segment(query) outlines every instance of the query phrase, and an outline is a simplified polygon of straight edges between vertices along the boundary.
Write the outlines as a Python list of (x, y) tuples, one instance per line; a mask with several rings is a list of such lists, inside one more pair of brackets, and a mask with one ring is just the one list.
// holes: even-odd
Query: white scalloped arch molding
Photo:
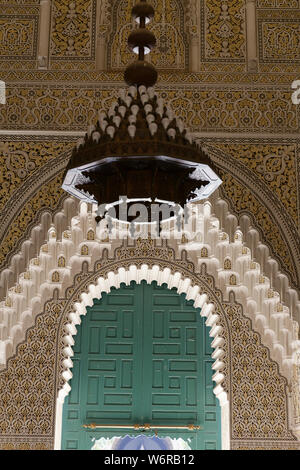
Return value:
[(229, 403), (227, 394), (222, 385), (225, 378), (222, 372), (224, 365), (222, 359), (224, 352), (222, 345), (224, 342), (222, 335), (223, 328), (219, 323), (220, 316), (214, 312), (215, 308), (213, 303), (208, 301), (208, 296), (199, 292), (199, 286), (193, 286), (191, 278), (185, 277), (179, 272), (172, 274), (169, 268), (161, 269), (156, 264), (150, 268), (146, 263), (140, 268), (133, 264), (127, 269), (120, 267), (117, 273), (110, 271), (106, 277), (99, 277), (96, 283), (90, 284), (87, 292), (81, 293), (81, 302), (74, 303), (74, 309), (68, 316), (69, 321), (65, 327), (65, 331), (64, 342), (66, 346), (64, 350), (65, 359), (63, 362), (64, 370), (62, 374), (65, 382), (58, 394), (56, 413), (55, 440), (55, 449), (59, 451), (61, 444), (62, 418), (63, 405), (65, 398), (71, 390), (69, 382), (72, 377), (71, 369), (73, 365), (72, 361), (74, 341), (74, 337), (77, 333), (76, 326), (81, 324), (81, 317), (86, 315), (88, 306), (93, 306), (93, 299), (100, 299), (103, 292), (109, 293), (112, 287), (119, 289), (123, 283), (127, 285), (134, 281), (138, 284), (145, 280), (149, 285), (155, 280), (159, 285), (166, 284), (169, 289), (176, 288), (178, 294), (185, 294), (187, 300), (193, 300), (195, 308), (201, 308), (201, 316), (206, 318), (206, 324), (210, 329), (210, 335), (212, 338), (212, 347), (214, 350), (212, 354), (214, 361), (212, 368), (214, 372), (213, 377), (215, 384), (214, 392), (220, 403), (221, 408), (222, 444), (222, 449), (227, 451), (230, 447), (230, 424)]
[[(259, 231), (253, 225), (252, 220), (246, 215), (242, 215), (238, 220), (236, 216), (229, 212), (228, 203), (218, 196), (218, 191), (210, 198), (208, 213), (213, 214), (212, 219), (218, 218), (217, 227), (223, 230), (227, 235), (229, 240), (233, 241), (234, 235), (238, 229), (241, 234), (243, 246), (250, 248), (251, 259), (254, 259), (259, 264), (261, 275), (266, 276), (267, 280), (274, 290), (280, 293), (281, 302), (288, 307), (292, 318), (300, 324), (300, 304), (298, 292), (295, 289), (291, 288), (288, 276), (279, 270), (278, 262), (270, 256), (270, 250), (268, 246), (261, 242)], [(30, 237), (22, 243), (20, 253), (13, 256), (9, 266), (0, 273), (0, 292), (4, 290), (6, 292), (7, 286), (11, 286), (15, 285), (14, 279), (18, 279), (20, 273), (22, 273), (26, 267), (26, 260), (30, 260), (35, 252), (40, 250), (42, 244), (41, 240), (47, 239), (47, 235), (51, 222), (50, 214), (46, 213), (42, 216), (40, 223), (32, 229)], [(73, 198), (69, 197), (64, 203), (63, 209), (57, 213), (53, 219), (53, 226), (56, 232), (57, 239), (61, 239), (63, 233), (67, 228), (72, 226), (72, 220), (78, 206), (78, 201)], [(204, 207), (203, 203), (200, 207)]]
[[(197, 237), (192, 241), (171, 239), (167, 242), (179, 259), (184, 251), (194, 267), (196, 272), (200, 272), (202, 265), (206, 265), (207, 273), (214, 278), (216, 288), (222, 292), (225, 301), (229, 298), (230, 292), (234, 293), (236, 301), (242, 305), (244, 314), (251, 319), (253, 328), (261, 336), (262, 344), (268, 347), (271, 359), (278, 363), (280, 373), (286, 378), (297, 399), (299, 429), (300, 427), (300, 411), (299, 398), (300, 384), (299, 373), (300, 343), (298, 337), (298, 323), (293, 320), (291, 310), (299, 306), (295, 292), (290, 289), (287, 280), (276, 268), (276, 262), (266, 255), (265, 246), (261, 244), (255, 230), (245, 223), (247, 229), (237, 226), (237, 219), (228, 212), (226, 203), (220, 199), (213, 200), (194, 205), (192, 220), (197, 230)], [(90, 273), (94, 270), (95, 263), (100, 260), (105, 248), (111, 256), (122, 243), (121, 239), (101, 241), (97, 236), (96, 223), (96, 207), (88, 208), (86, 204), (82, 204), (77, 216), (71, 218), (68, 230), (63, 231), (60, 238), (60, 226), (53, 225), (48, 232), (48, 240), (41, 248), (38, 257), (31, 259), (26, 272), (20, 275), (18, 284), (9, 290), (5, 301), (0, 303), (0, 367), (5, 368), (8, 359), (16, 352), (17, 346), (23, 341), (29, 328), (34, 325), (37, 315), (43, 312), (46, 302), (52, 299), (54, 292), (58, 290), (60, 298), (64, 298), (66, 289), (72, 285), (76, 274), (81, 273), (83, 262), (87, 263)], [(72, 354), (71, 347), (65, 361), (65, 380), (68, 377)], [(75, 326), (79, 314), (85, 314), (79, 310), (74, 312), (74, 325), (71, 318), (70, 333), (77, 331)], [(181, 292), (187, 292), (189, 288), (188, 280), (182, 281), (178, 273)], [(107, 280), (100, 281), (108, 287), (117, 281), (111, 272)], [(264, 271), (258, 261), (259, 257), (254, 261), (252, 253), (255, 250), (262, 255)], [(138, 270), (132, 280), (140, 282)], [(207, 322), (212, 322), (214, 317), (211, 311)], [(252, 251), (243, 241), (248, 237), (248, 245), (253, 246)], [(265, 274), (270, 266), (271, 280)], [(85, 293), (82, 300), (89, 299), (90, 293)], [(280, 286), (280, 295), (273, 286)], [(155, 280), (163, 275), (157, 271)], [(285, 296), (285, 305), (281, 300), (281, 294)], [(122, 268), (122, 258), (117, 266)], [(290, 296), (285, 295), (288, 291), (292, 291)], [(217, 366), (221, 359), (216, 357)], [(227, 227), (227, 233), (220, 228)], [(85, 308), (84, 303), (77, 308)], [(177, 289), (175, 279), (171, 278)], [(91, 289), (98, 289), (95, 284)], [(130, 270), (128, 276), (133, 276)], [(153, 271), (148, 276), (154, 276)], [(222, 352), (218, 350), (217, 355)]]
[[(206, 264), (207, 272), (214, 277), (216, 286), (223, 294), (224, 300), (228, 299), (229, 294), (232, 290), (238, 303), (242, 304), (244, 313), (251, 319), (254, 329), (261, 335), (263, 344), (270, 349), (271, 358), (279, 364), (280, 372), (291, 382), (296, 355), (300, 350), (300, 342), (298, 338), (298, 323), (293, 320), (289, 307), (281, 301), (281, 295), (272, 287), (274, 283), (265, 275), (259, 263), (253, 260), (251, 250), (244, 245), (242, 232), (235, 224), (234, 216), (227, 215), (227, 226), (231, 219), (230, 235), (220, 229), (220, 220), (212, 214), (213, 207), (209, 201), (193, 206), (197, 209), (192, 216), (198, 233), (197, 239), (190, 242), (171, 239), (168, 243), (174, 249), (176, 256), (180, 257), (182, 250), (186, 251), (189, 259), (193, 262), (195, 269), (199, 272), (202, 264)], [(100, 259), (104, 248), (108, 249), (111, 253), (121, 244), (120, 240), (102, 241), (97, 238), (95, 216), (96, 218), (96, 207), (89, 211), (86, 204), (81, 204), (79, 214), (70, 220), (70, 229), (63, 232), (58, 240), (58, 230), (54, 224), (49, 230), (47, 243), (41, 247), (38, 258), (31, 259), (27, 271), (19, 276), (19, 283), (9, 290), (5, 301), (0, 303), (0, 368), (5, 367), (8, 358), (15, 353), (17, 345), (25, 339), (26, 331), (34, 324), (36, 316), (44, 309), (45, 302), (52, 298), (54, 290), (58, 289), (62, 297), (67, 287), (71, 285), (76, 274), (80, 272), (84, 261), (88, 261), (89, 269), (92, 270), (96, 261)], [(222, 200), (217, 200), (215, 207), (225, 206)], [(291, 295), (289, 300), (295, 307), (295, 296)], [(268, 259), (269, 266), (277, 262)], [(279, 281), (282, 282), (282, 274), (278, 273)], [(248, 231), (252, 234), (253, 230), (251, 226)], [(289, 291), (287, 282), (283, 283)]]

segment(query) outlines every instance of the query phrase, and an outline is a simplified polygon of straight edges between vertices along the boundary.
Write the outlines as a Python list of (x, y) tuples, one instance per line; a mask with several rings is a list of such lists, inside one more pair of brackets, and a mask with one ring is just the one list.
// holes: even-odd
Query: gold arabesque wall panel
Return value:
[[(212, 148), (212, 158), (223, 180), (221, 192), (236, 215), (248, 214), (283, 272), (288, 275), (292, 286), (299, 289), (300, 203), (300, 124), (299, 117), (300, 109), (291, 102), (291, 82), (299, 77), (299, 0), (256, 0), (258, 73), (247, 73), (246, 1), (242, 0), (200, 0), (199, 10), (197, 1), (165, 0), (150, 0), (156, 8), (155, 22), (151, 26), (158, 39), (158, 46), (150, 58), (159, 69), (158, 92), (186, 122), (205, 146), (207, 141)], [(38, 70), (37, 56), (40, 0), (0, 0), (0, 80), (5, 80), (7, 88), (7, 105), (0, 105), (1, 220), (0, 261), (1, 269), (6, 268), (44, 212), (55, 214), (62, 206), (65, 195), (61, 188), (63, 169), (78, 134), (97, 119), (98, 109), (108, 109), (124, 85), (121, 71), (134, 57), (127, 49), (126, 38), (133, 25), (130, 19), (130, 9), (134, 2), (102, 0), (100, 13), (94, 0), (52, 1), (49, 47), (49, 69)], [(65, 304), (65, 300), (50, 302), (4, 372), (0, 373), (0, 410), (1, 448), (26, 449), (53, 448), (56, 361), (60, 353), (56, 346), (55, 339)], [(232, 448), (258, 448), (260, 443), (248, 441), (249, 436), (260, 438), (262, 448), (295, 447), (287, 428), (286, 388), (275, 364), (269, 358), (268, 353), (237, 304), (223, 305), (232, 330), (232, 361), (234, 376), (232, 392)], [(105, 38), (107, 67), (102, 71), (97, 70), (98, 39), (102, 34)], [(198, 48), (199, 71), (191, 74), (191, 37)], [(13, 135), (23, 131), (41, 133), (41, 137)], [(269, 410), (268, 419), (262, 417), (265, 407)], [(249, 186), (250, 177), (257, 182), (255, 187)], [(104, 20), (99, 26), (99, 14)], [(71, 131), (75, 134), (71, 137), (65, 135)], [(18, 48), (21, 39), (24, 47)], [(267, 387), (267, 393), (260, 399)]]

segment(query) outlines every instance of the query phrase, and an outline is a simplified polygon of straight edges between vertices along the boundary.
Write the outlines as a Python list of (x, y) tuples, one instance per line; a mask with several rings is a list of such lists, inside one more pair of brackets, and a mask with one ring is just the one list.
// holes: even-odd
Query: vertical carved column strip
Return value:
[(256, 14), (256, 0), (246, 0), (246, 13), (247, 35), (247, 52), (248, 72), (258, 72), (257, 42), (257, 37)]
[(192, 36), (191, 38), (190, 53), (190, 71), (193, 72), (199, 72), (200, 70), (200, 40), (197, 36)]
[(107, 66), (107, 44), (109, 27), (108, 20), (107, 15), (108, 17), (108, 9), (107, 0), (98, 0), (97, 5), (97, 31), (96, 54), (96, 70), (106, 70)]
[(106, 44), (107, 44), (106, 40), (106, 36), (102, 34), (99, 34), (97, 39), (96, 54), (96, 69), (100, 71), (102, 71), (106, 70), (106, 51), (107, 49)]
[(189, 35), (190, 41), (190, 72), (200, 72), (200, 5), (200, 1), (196, 0), (189, 0), (187, 7), (187, 31)]
[(40, 0), (40, 25), (39, 38), (38, 61), (38, 69), (47, 69), (49, 62), (49, 49), (50, 33), (51, 11), (51, 0)]

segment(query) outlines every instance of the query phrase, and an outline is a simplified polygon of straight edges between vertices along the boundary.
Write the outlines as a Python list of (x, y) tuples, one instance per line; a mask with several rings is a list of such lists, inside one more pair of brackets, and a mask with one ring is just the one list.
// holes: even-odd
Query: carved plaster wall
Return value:
[[(298, 288), (300, 263), (299, 245), (299, 109), (291, 101), (291, 82), (298, 77), (294, 63), (264, 62), (264, 36), (259, 36), (259, 21), (297, 19), (296, 4), (271, 1), (245, 2), (233, 0), (223, 2), (190, 0), (185, 2), (168, 0), (157, 12), (156, 31), (158, 38), (163, 32), (165, 22), (173, 20), (173, 31), (168, 40), (180, 53), (180, 69), (175, 74), (167, 68), (168, 57), (161, 51), (159, 92), (204, 144), (209, 143), (224, 178), (223, 193), (237, 217), (247, 214), (279, 264), (279, 269), (287, 274), (293, 287)], [(109, 50), (117, 47), (128, 22), (130, 6), (119, 2), (103, 0), (97, 2), (78, 0), (73, 2), (25, 1), (12, 0), (9, 4), (1, 4), (2, 51), (7, 47), (7, 37), (11, 34), (10, 47), (16, 49), (20, 37), (33, 56), (24, 60), (12, 53), (0, 59), (0, 77), (7, 84), (7, 105), (0, 106), (1, 158), (6, 164), (8, 144), (10, 159), (15, 165), (23, 151), (23, 159), (30, 158), (29, 166), (36, 165), (30, 172), (38, 182), (52, 164), (43, 168), (38, 161), (38, 153), (49, 154), (58, 162), (67, 161), (67, 151), (90, 123), (95, 122), (99, 108), (108, 108), (115, 97), (123, 79), (121, 73), (110, 71)], [(24, 185), (11, 192), (16, 186), (14, 180), (4, 182), (4, 189), (10, 184), (10, 200), (3, 209), (3, 229), (7, 237), (2, 240), (4, 269), (20, 249), (26, 224), (26, 235), (42, 217), (41, 208), (47, 206), (46, 214), (59, 211), (62, 206), (62, 195), (58, 173), (51, 170), (52, 182), (40, 187), (38, 198), (36, 185), (32, 187), (32, 202), (29, 193), (29, 173), (25, 163)], [(17, 15), (22, 22), (27, 14), (40, 19), (38, 30), (26, 36), (15, 20)], [(275, 43), (278, 57), (285, 42), (298, 53), (298, 47), (288, 30), (283, 29)], [(120, 67), (129, 62), (130, 58), (124, 45), (120, 50)], [(247, 68), (246, 62), (256, 55), (259, 63), (256, 72)], [(16, 149), (17, 133), (29, 132), (24, 142)], [(50, 137), (43, 139), (33, 135), (37, 131)], [(19, 196), (24, 190), (27, 195), (26, 204)], [(39, 61), (40, 54), (47, 59), (43, 66)], [(253, 180), (252, 188), (247, 187), (250, 175)], [(122, 18), (118, 14), (119, 8), (125, 8)], [(10, 30), (13, 17), (16, 31)], [(183, 46), (178, 46), (179, 37)], [(260, 180), (254, 182), (254, 175)]]
[[(288, 307), (293, 319), (298, 319), (298, 296), (300, 281), (300, 191), (299, 108), (291, 103), (291, 83), (299, 78), (299, 0), (167, 0), (160, 2), (153, 0), (157, 10), (154, 28), (159, 41), (159, 48), (153, 57), (159, 68), (158, 91), (190, 128), (201, 144), (207, 147), (223, 180), (221, 192), (222, 202), (212, 201), (214, 213), (233, 244), (237, 228), (242, 233), (244, 246), (251, 250), (252, 261), (260, 263), (260, 274), (270, 280), (270, 287), (280, 295), (283, 312)], [(72, 147), (88, 125), (96, 121), (99, 108), (108, 108), (123, 85), (122, 67), (132, 58), (123, 45), (127, 29), (132, 27), (129, 20), (129, 6), (115, 0), (77, 0), (73, 2), (49, 0), (0, 0), (0, 80), (6, 81), (7, 105), (0, 105), (1, 221), (0, 234), (1, 256), (0, 261), (1, 299), (27, 269), (30, 259), (37, 256), (48, 237), (48, 231), (52, 223), (56, 228), (58, 239), (68, 229), (78, 206), (61, 191), (61, 177)], [(5, 428), (2, 446), (53, 447), (53, 413), (46, 405), (45, 421), (38, 421), (43, 437), (33, 433), (29, 439), (30, 428)], [(7, 409), (8, 423), (17, 412), (19, 427), (23, 418), (20, 410), (23, 392), (29, 390), (31, 377), (46, 377), (48, 369), (51, 400), (55, 396), (51, 372), (54, 356), (44, 353), (45, 371), (38, 375), (40, 361), (32, 352), (37, 344), (47, 344), (35, 327), (28, 334), (29, 356), (36, 358), (17, 400), (18, 408)], [(282, 392), (286, 398), (293, 389), (295, 430), (300, 424), (299, 386), (299, 363), (297, 359), (290, 370), (288, 391)], [(19, 359), (12, 359), (5, 374), (6, 390), (3, 403), (5, 410), (10, 391), (16, 386), (15, 373)], [(247, 438), (236, 429), (232, 436), (232, 448), (251, 447)], [(55, 330), (61, 318), (59, 302), (54, 301), (58, 316), (53, 324), (47, 316), (42, 317)], [(267, 446), (274, 448), (290, 444), (274, 442), (270, 439)], [(120, 55), (111, 52), (117, 50), (121, 44)], [(118, 19), (119, 8), (125, 15)], [(278, 409), (286, 410), (282, 401)], [(33, 401), (25, 405), (27, 412)], [(283, 411), (283, 423), (288, 413)], [(33, 336), (38, 343), (31, 345)], [(36, 385), (42, 396), (41, 385)], [(166, 46), (172, 51), (169, 55)]]
[[(213, 215), (211, 205), (207, 203), (194, 205), (191, 221), (194, 225), (192, 241), (188, 243), (188, 235), (180, 235), (179, 242), (173, 232), (166, 232), (176, 250), (186, 249), (195, 265), (206, 264), (209, 273), (214, 276), (217, 285), (222, 291), (226, 299), (230, 290), (234, 291), (237, 299), (241, 302), (246, 312), (253, 320), (255, 326), (271, 349), (273, 356), (278, 362), (283, 374), (291, 381), (295, 353), (299, 345), (298, 338), (298, 323), (291, 321), (292, 308), (297, 319), (300, 312), (300, 302), (293, 296), (287, 300), (290, 310), (282, 305), (280, 295), (272, 287), (270, 280), (265, 277), (259, 264), (253, 260), (251, 250), (243, 245), (243, 233), (237, 229), (229, 235), (220, 229), (220, 220)], [(7, 360), (15, 350), (20, 340), (24, 337), (29, 324), (33, 322), (36, 314), (58, 285), (67, 285), (78, 268), (82, 256), (92, 264), (96, 259), (95, 255), (101, 248), (102, 235), (96, 235), (95, 213), (86, 213), (83, 205), (79, 216), (69, 221), (71, 229), (59, 234), (61, 230), (61, 220), (57, 219), (57, 224), (50, 228), (47, 235), (48, 243), (42, 246), (38, 255), (30, 260), (28, 270), (18, 277), (16, 286), (8, 291), (5, 302), (0, 303), (0, 311), (2, 319), (0, 341), (0, 363), (4, 366)], [(218, 198), (215, 203), (215, 209), (220, 210), (223, 206), (223, 214), (227, 219), (228, 226), (231, 231), (235, 224), (230, 223), (231, 216), (226, 211), (226, 203)], [(273, 273), (281, 292), (281, 297), (292, 289), (283, 284), (278, 273)], [(129, 235), (118, 231), (117, 238)], [(108, 245), (112, 250), (114, 245), (107, 240)], [(89, 242), (82, 245), (84, 238)], [(271, 259), (270, 266), (274, 266)]]

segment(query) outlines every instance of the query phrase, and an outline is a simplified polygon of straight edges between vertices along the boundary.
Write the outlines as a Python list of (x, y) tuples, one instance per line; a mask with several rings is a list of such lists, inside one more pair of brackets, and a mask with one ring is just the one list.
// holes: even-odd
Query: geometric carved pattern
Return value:
[(260, 50), (260, 62), (290, 63), (300, 63), (300, 18), (293, 22), (289, 19), (271, 20), (265, 20), (259, 19), (258, 23), (260, 43), (262, 47)]
[(0, 209), (2, 210), (9, 199), (17, 189), (21, 187), (27, 179), (33, 176), (43, 166), (52, 159), (57, 158), (59, 154), (65, 152), (73, 147), (75, 143), (66, 143), (54, 141), (33, 142), (31, 139), (30, 142), (18, 141), (0, 141), (0, 156), (1, 160), (0, 175), (1, 186), (0, 195)]
[(299, 0), (257, 0), (257, 7), (260, 8), (269, 8), (292, 9), (296, 8), (295, 9), (299, 7)]
[(6, 59), (11, 60), (17, 57), (22, 57), (22, 60), (34, 60), (36, 57), (37, 35), (38, 27), (38, 16), (20, 15), (15, 16), (11, 15), (0, 15), (0, 55), (1, 59)]
[[(281, 133), (295, 133), (300, 129), (299, 117), (297, 113), (297, 107), (292, 103), (290, 91), (271, 87), (265, 88), (263, 92), (259, 87), (242, 89), (234, 86), (225, 89), (219, 85), (209, 88), (200, 84), (196, 87), (190, 86), (173, 88), (167, 87), (159, 87), (157, 91), (161, 97), (168, 102), (177, 116), (182, 118), (191, 131), (214, 132), (222, 131), (234, 132), (238, 130), (242, 133), (253, 132), (257, 133), (266, 132), (274, 134)], [(29, 129), (71, 131), (84, 131), (89, 124), (98, 121), (97, 109), (108, 109), (116, 99), (118, 92), (118, 87), (97, 84), (75, 87), (65, 85), (13, 87), (8, 89), (6, 106), (0, 107), (0, 127), (7, 129)]]
[(271, 132), (289, 132), (296, 131), (300, 126), (298, 119), (296, 107), (291, 103), (291, 93), (277, 90), (267, 90), (263, 92), (259, 89), (245, 90), (231, 88), (227, 90), (215, 88), (208, 91), (199, 87), (192, 89), (160, 90), (160, 96), (167, 101), (173, 109), (176, 115), (181, 117), (189, 128), (193, 131), (219, 131), (236, 132), (237, 128), (241, 132), (260, 132), (264, 131)]
[[(176, 75), (171, 71), (160, 71), (160, 86), (168, 85), (173, 89), (185, 85), (201, 86), (211, 84), (220, 84), (221, 81), (226, 87), (239, 84), (244, 86), (255, 84), (261, 92), (266, 85), (274, 85), (278, 88), (278, 84), (290, 87), (291, 82), (295, 79), (297, 72), (292, 64), (283, 68), (279, 69), (270, 65), (264, 65), (264, 73), (253, 75), (245, 72), (245, 64), (223, 63), (210, 63), (206, 62), (203, 67), (202, 71), (198, 73), (190, 73), (184, 70), (176, 70)], [(0, 61), (1, 79), (7, 82), (12, 81), (28, 85), (31, 81), (39, 82), (43, 80), (54, 83), (61, 82), (69, 85), (72, 78), (73, 89), (80, 89), (80, 85), (94, 83), (95, 86), (102, 88), (102, 84), (111, 89), (115, 87), (117, 93), (120, 87), (120, 83), (124, 83), (122, 71), (96, 71), (91, 69), (92, 62), (88, 61), (84, 62), (80, 61), (80, 69), (76, 68), (79, 62), (74, 62), (73, 70), (71, 61), (58, 61), (54, 70), (51, 64), (51, 70), (35, 70), (36, 62), (31, 62), (10, 61), (10, 68), (7, 68), (7, 61), (2, 61), (0, 56)], [(271, 73), (277, 69), (277, 75)]]
[(231, 383), (232, 393), (233, 439), (241, 440), (251, 438), (258, 440), (267, 437), (277, 439), (288, 437), (289, 435), (285, 411), (287, 405), (286, 388), (286, 382), (279, 377), (277, 364), (270, 360), (267, 349), (261, 343), (259, 335), (250, 329), (250, 321), (240, 314), (237, 306), (226, 306), (225, 311), (231, 325), (230, 330), (232, 335), (231, 364), (233, 372)]
[(53, 0), (50, 54), (52, 58), (60, 60), (93, 59), (95, 55), (95, 32), (96, 10), (96, 2), (93, 0), (76, 0), (72, 2), (68, 0)]
[(224, 152), (229, 153), (234, 158), (239, 159), (242, 163), (259, 177), (278, 198), (280, 202), (284, 205), (291, 217), (291, 222), (297, 224), (298, 212), (297, 189), (295, 183), (295, 177), (297, 170), (297, 145), (280, 145), (262, 144), (252, 145), (248, 144), (215, 144), (216, 147), (221, 148)]
[(21, 92), (16, 88), (12, 88), (8, 90), (8, 95), (7, 106), (0, 107), (0, 126), (7, 129), (14, 128), (32, 129), (34, 127), (47, 130), (54, 129), (58, 129), (68, 131), (81, 130), (85, 129), (86, 123), (96, 122), (98, 118), (97, 113), (97, 109), (109, 109), (112, 103), (116, 98), (117, 90), (99, 90), (99, 85), (86, 88), (78, 89), (71, 87), (62, 86), (48, 87), (44, 90), (35, 88), (26, 88)]
[(53, 426), (55, 403), (56, 350), (55, 346), (57, 331), (59, 326), (60, 316), (63, 309), (63, 302), (51, 306), (51, 310), (47, 305), (44, 314), (38, 318), (35, 327), (28, 332), (27, 341), (19, 347), (17, 356), (10, 361), (7, 369), (0, 374), (0, 388), (1, 392), (0, 403), (0, 428), (1, 432), (0, 445), (3, 449), (24, 449), (28, 448), (36, 450), (43, 449), (53, 449), (54, 443)]
[(53, 212), (58, 209), (66, 195), (61, 189), (61, 174), (69, 157), (69, 151), (74, 147), (74, 138), (60, 139), (55, 139), (23, 138), (14, 140), (10, 139), (1, 141), (0, 136), (0, 159), (1, 163), (0, 174), (0, 209), (2, 213), (0, 231), (0, 265), (3, 269), (8, 265), (9, 261), (20, 248), (21, 240), (29, 237), (32, 224), (37, 225), (41, 212)]

